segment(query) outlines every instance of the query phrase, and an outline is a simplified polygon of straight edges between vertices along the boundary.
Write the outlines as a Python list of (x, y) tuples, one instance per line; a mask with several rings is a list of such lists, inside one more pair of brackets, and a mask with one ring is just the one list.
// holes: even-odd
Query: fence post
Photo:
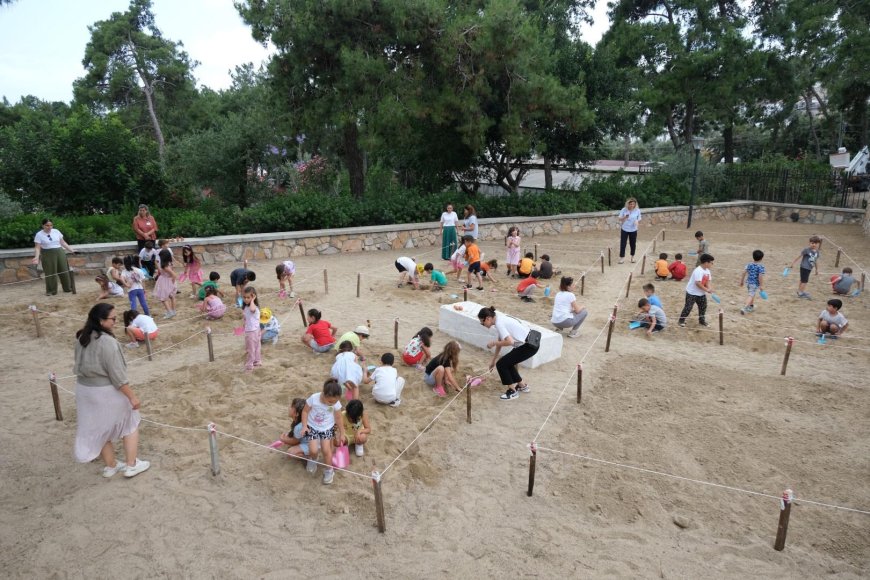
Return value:
[(373, 471), (371, 476), (374, 493), (378, 529), (380, 533), (385, 533), (386, 529), (382, 490), (381, 487), (381, 474), (377, 471)]
[(841, 254), (841, 248), (838, 247), (836, 256), (835, 261), (835, 267), (839, 267), (839, 265)]
[(328, 294), (328, 278), (327, 269), (323, 269), (324, 288), (325, 294)]
[(206, 329), (208, 349), (209, 355), (209, 362), (214, 362), (214, 355), (213, 344), (212, 331), (210, 327), (207, 327)]
[(786, 337), (786, 349), (783, 360), (781, 370), (781, 375), (785, 375), (794, 339), (793, 337)]
[(297, 302), (302, 320), (304, 329), (308, 327), (307, 319), (304, 310), (303, 305), (301, 300), (298, 300)]
[(774, 546), (775, 550), (780, 551), (784, 550), (787, 533), (791, 507), (793, 499), (793, 491), (787, 488), (783, 493), (780, 503), (781, 510), (778, 524), (777, 533)]
[(644, 275), (645, 271), (646, 257), (647, 259), (646, 253), (645, 253), (642, 258), (641, 269), (640, 275)]
[(580, 293), (582, 297), (584, 295), (585, 287), (585, 275), (586, 277), (585, 271), (581, 276), (581, 282)]
[(72, 267), (68, 267), (68, 273), (70, 284), (71, 294), (76, 295), (77, 293), (75, 278), (75, 272)]
[(537, 449), (536, 444), (532, 442), (529, 447), (530, 451), (529, 468), (529, 478), (528, 483), (527, 496), (531, 497), (533, 495), (533, 491), (535, 479), (536, 461), (536, 455)]
[[(612, 248), (610, 247), (608, 247), (608, 266), (610, 266), (612, 265), (611, 261), (612, 253)], [(603, 260), (602, 262), (602, 273), (603, 271)]]
[(720, 308), (718, 313), (719, 327), (719, 344), (722, 345), (724, 344), (724, 330), (723, 332), (724, 311)]
[(56, 382), (57, 378), (55, 373), (52, 371), (49, 375), (50, 387), (55, 412), (56, 420), (59, 421), (63, 421), (62, 410), (60, 404), (58, 391), (58, 387)]
[(582, 375), (583, 373), (582, 364), (578, 364), (577, 367), (578, 376), (577, 379), (577, 403), (580, 404), (582, 397)]
[(360, 296), (361, 277), (361, 273), (358, 273), (357, 277), (356, 296), (358, 299)]
[(144, 340), (146, 345), (147, 353), (147, 357), (149, 361), (153, 361), (153, 350), (150, 338), (148, 333), (144, 333)]
[(41, 327), (37, 307), (34, 305), (30, 305), (29, 309), (30, 309), (35, 325), (37, 338), (42, 338)]
[(216, 427), (214, 423), (208, 423), (209, 441), (209, 445), (211, 461), (211, 468), (213, 476), (217, 476), (220, 472)]
[(398, 340), (399, 324), (399, 320), (397, 317), (394, 321), (394, 348), (398, 350)]
[(633, 273), (630, 273), (629, 276), (627, 283), (626, 290), (625, 298), (629, 298), (630, 289), (632, 281)]

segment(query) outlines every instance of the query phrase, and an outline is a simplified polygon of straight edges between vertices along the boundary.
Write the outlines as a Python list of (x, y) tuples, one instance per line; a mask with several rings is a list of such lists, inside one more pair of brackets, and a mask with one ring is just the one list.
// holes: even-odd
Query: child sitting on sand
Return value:
[(439, 270), (434, 269), (434, 265), (431, 263), (426, 263), (423, 271), (429, 275), (432, 283), (431, 290), (434, 291), (440, 291), (448, 285), (447, 276)]
[[(337, 380), (343, 391), (347, 400), (359, 399), (359, 387), (364, 382), (367, 377), (367, 370), (358, 363), (353, 344), (349, 341), (344, 341), (339, 344), (339, 350), (331, 370), (331, 377)], [(364, 362), (364, 358), (360, 357), (359, 361)]]
[(279, 440), (275, 441), (271, 446), (277, 449), (284, 445), (290, 447), (285, 451), (289, 454), (301, 458), (309, 458), (309, 445), (302, 433), (303, 429), (302, 414), (306, 403), (305, 399), (299, 398), (295, 398), (291, 403), (288, 414), (292, 422), (290, 431), (281, 434)]
[(667, 319), (663, 310), (658, 306), (653, 305), (647, 298), (641, 298), (638, 302), (638, 307), (641, 311), (636, 315), (635, 320), (641, 322), (641, 327), (647, 329), (647, 335), (651, 335), (654, 332), (664, 330), (667, 324)]
[(827, 336), (835, 338), (843, 335), (848, 326), (848, 321), (840, 311), (843, 304), (840, 299), (831, 299), (827, 301), (826, 309), (821, 312), (819, 316), (816, 331), (818, 336)]
[(431, 358), (431, 340), (433, 333), (429, 327), (423, 327), (410, 341), (403, 351), (402, 358), (404, 363), (410, 366), (416, 366), (421, 370), (423, 369), (419, 365), (427, 363)]
[(322, 314), (319, 310), (313, 308), (308, 310), (307, 315), (308, 325), (306, 331), (301, 338), (303, 344), (310, 347), (316, 353), (323, 353), (332, 349), (335, 345), (337, 328), (321, 318)]
[(655, 279), (660, 281), (667, 280), (670, 273), (669, 267), (667, 262), (668, 254), (666, 253), (660, 253), (659, 258), (655, 263)]
[(364, 383), (374, 383), (372, 389), (372, 394), (376, 402), (396, 407), (401, 404), (401, 394), (405, 384), (405, 379), (398, 376), (397, 370), (393, 366), (395, 359), (393, 353), (386, 353), (381, 356), (381, 366), (377, 367), (368, 378), (364, 379)]
[(834, 294), (843, 295), (847, 295), (851, 293), (852, 286), (858, 282), (852, 275), (854, 271), (849, 267), (844, 267), (840, 275), (834, 275), (831, 277), (832, 291)]
[(686, 272), (686, 264), (682, 261), (683, 257), (681, 253), (677, 253), (675, 256), (675, 260), (669, 265), (668, 269), (670, 273), (672, 279), (676, 281), (680, 281), (685, 278)]
[(462, 391), (454, 376), (458, 370), (460, 346), (458, 342), (454, 341), (450, 341), (445, 346), (442, 352), (431, 360), (425, 368), (424, 381), (427, 385), (431, 386), (434, 393), (440, 397), (446, 396), (444, 385), (450, 386), (457, 392)]
[(205, 287), (205, 298), (203, 302), (197, 305), (197, 307), (205, 316), (207, 320), (217, 320), (223, 317), (226, 311), (226, 306), (218, 295), (217, 296), (218, 290), (213, 286)]
[(124, 282), (121, 274), (123, 266), (123, 260), (117, 256), (112, 258), (112, 266), (107, 269), (106, 273), (95, 278), (100, 288), (100, 293), (96, 300), (98, 302), (111, 296), (124, 296)]
[(349, 402), (342, 414), (345, 435), (340, 442), (347, 445), (354, 444), (354, 450), (357, 457), (364, 457), (364, 446), (371, 432), (371, 428), (368, 416), (365, 410), (362, 401), (356, 399)]

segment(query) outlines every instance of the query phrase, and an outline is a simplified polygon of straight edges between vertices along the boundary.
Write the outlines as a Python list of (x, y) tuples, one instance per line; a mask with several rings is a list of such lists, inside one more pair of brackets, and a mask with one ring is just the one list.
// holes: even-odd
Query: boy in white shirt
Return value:
[(848, 321), (840, 311), (844, 302), (838, 299), (832, 299), (827, 301), (826, 309), (820, 313), (817, 325), (817, 336), (827, 336), (831, 338), (835, 338), (841, 336), (848, 326)]
[(397, 370), (393, 367), (394, 361), (394, 355), (390, 353), (384, 353), (381, 358), (382, 365), (374, 370), (371, 375), (363, 379), (364, 383), (374, 383), (372, 390), (372, 394), (376, 402), (396, 407), (401, 404), (401, 396), (405, 383), (405, 378), (398, 377)]
[(707, 294), (712, 294), (712, 274), (709, 272), (715, 257), (705, 253), (699, 257), (700, 265), (695, 268), (686, 287), (685, 302), (684, 307), (680, 315), (678, 323), (680, 327), (686, 327), (686, 319), (691, 312), (695, 304), (698, 304), (699, 318), (699, 325), (706, 327), (710, 326), (705, 319), (707, 304)]

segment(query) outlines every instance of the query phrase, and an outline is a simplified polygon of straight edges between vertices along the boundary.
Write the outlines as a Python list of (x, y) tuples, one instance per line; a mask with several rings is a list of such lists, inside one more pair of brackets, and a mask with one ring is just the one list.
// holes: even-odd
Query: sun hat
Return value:
[(354, 333), (368, 337), (370, 334), (370, 329), (363, 325), (359, 325), (361, 326), (357, 326), (354, 330)]
[(268, 323), (272, 317), (272, 313), (270, 308), (266, 307), (260, 310), (260, 322), (264, 324)]

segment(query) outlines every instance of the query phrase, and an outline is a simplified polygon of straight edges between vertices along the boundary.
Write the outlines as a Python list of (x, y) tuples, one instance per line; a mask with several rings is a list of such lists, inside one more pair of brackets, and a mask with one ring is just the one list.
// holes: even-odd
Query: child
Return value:
[(746, 265), (741, 277), (740, 286), (742, 286), (746, 283), (748, 294), (744, 307), (740, 309), (741, 316), (754, 311), (754, 299), (757, 292), (763, 290), (765, 269), (761, 262), (765, 254), (760, 250), (756, 250), (752, 252), (753, 262)]
[[(337, 380), (348, 400), (359, 399), (359, 387), (367, 377), (367, 370), (358, 364), (356, 355), (353, 351), (353, 344), (349, 341), (341, 341), (338, 348), (339, 351), (331, 370), (330, 376)], [(365, 361), (364, 357), (359, 357), (361, 362)]]
[(364, 457), (364, 445), (367, 441), (368, 437), (371, 433), (371, 429), (368, 416), (364, 409), (362, 401), (355, 399), (348, 403), (346, 409), (342, 411), (342, 415), (344, 430), (346, 436), (341, 439), (339, 443), (349, 445), (352, 441), (354, 444), (355, 455), (358, 457)]
[(695, 231), (695, 237), (698, 242), (697, 258), (696, 263), (696, 267), (700, 266), (701, 260), (701, 255), (709, 253), (709, 242), (705, 240), (705, 237), (702, 231)]
[(323, 353), (332, 349), (335, 344), (335, 335), (338, 330), (327, 321), (321, 319), (321, 312), (313, 308), (308, 310), (307, 316), (308, 324), (306, 331), (301, 338), (303, 344), (310, 347), (316, 353)]
[(398, 288), (402, 288), (406, 282), (413, 285), (415, 289), (419, 289), (419, 282), (417, 266), (415, 260), (409, 257), (402, 256), (395, 261), (395, 266), (399, 273)]
[(529, 276), (521, 280), (517, 287), (517, 291), (518, 295), (523, 302), (534, 302), (534, 300), (531, 296), (536, 288), (542, 288), (545, 286), (538, 282), (539, 271), (533, 270)]
[(150, 312), (146, 300), (144, 289), (142, 285), (143, 277), (141, 271), (135, 267), (134, 262), (135, 256), (129, 255), (123, 258), (124, 270), (121, 275), (124, 284), (128, 289), (128, 296), (131, 310), (135, 310), (137, 300), (145, 315), (150, 316)]
[(113, 257), (111, 262), (112, 266), (108, 268), (105, 275), (97, 276), (95, 279), (100, 287), (100, 293), (96, 300), (98, 302), (111, 296), (123, 296), (125, 284), (121, 276), (121, 270), (123, 266), (123, 260), (119, 257)]
[(288, 414), (292, 421), (290, 432), (280, 434), (279, 441), (272, 445), (278, 448), (275, 444), (280, 443), (288, 446), (287, 453), (300, 458), (306, 458), (310, 457), (310, 451), (308, 441), (303, 437), (302, 432), (304, 427), (302, 421), (302, 414), (306, 404), (306, 400), (302, 398), (294, 398), (290, 406)]
[(203, 302), (198, 305), (199, 310), (204, 313), (207, 320), (218, 320), (226, 313), (226, 306), (218, 296), (218, 292), (214, 286), (205, 287), (205, 298)]
[(219, 290), (217, 282), (220, 278), (220, 274), (213, 270), (209, 275), (209, 280), (204, 282), (200, 288), (198, 294), (198, 300), (205, 300), (207, 288), (211, 287), (215, 290), (215, 294), (221, 298), (225, 298), (223, 292)]
[(840, 299), (829, 299), (827, 303), (826, 309), (820, 313), (817, 325), (817, 335), (822, 336), (826, 335), (832, 338), (842, 336), (848, 326), (848, 321), (843, 314), (839, 312), (843, 304)]
[(184, 270), (179, 277), (179, 283), (187, 280), (191, 283), (192, 293), (189, 297), (193, 299), (197, 298), (198, 288), (202, 285), (203, 279), (203, 274), (200, 261), (189, 244), (182, 247), (182, 261), (184, 265)]
[(144, 342), (146, 335), (151, 342), (158, 337), (158, 328), (153, 319), (149, 315), (141, 314), (136, 310), (131, 308), (123, 313), (123, 320), (125, 328), (125, 333), (131, 341), (125, 345), (129, 348), (137, 348), (143, 340)]
[[(313, 394), (307, 399), (302, 412), (303, 438), (307, 439), (309, 446), (309, 457), (316, 458), (321, 448), (323, 452), (323, 463), (327, 466), (324, 471), (323, 482), (326, 486), (333, 482), (334, 472), (332, 465), (333, 447), (334, 441), (341, 441), (345, 439), (344, 424), (341, 412), (342, 406), (340, 402), (341, 388), (335, 379), (330, 378), (324, 384), (322, 392)], [(307, 465), (307, 470), (313, 474), (317, 469), (317, 464), (310, 459)]]
[(539, 274), (539, 279), (551, 279), (555, 276), (561, 275), (561, 270), (555, 270), (550, 260), (550, 256), (548, 254), (544, 254), (540, 256), (542, 261), (538, 268)]
[(442, 352), (429, 361), (425, 369), (424, 376), (424, 382), (428, 385), (433, 387), (433, 391), (437, 396), (442, 397), (446, 396), (444, 385), (450, 386), (457, 392), (462, 390), (456, 381), (454, 375), (458, 370), (460, 346), (458, 342), (454, 341), (450, 341), (445, 346)]
[(261, 366), (260, 329), (259, 321), (260, 317), (260, 312), (256, 289), (251, 286), (247, 286), (244, 290), (243, 298), (244, 308), (243, 307), (246, 354), (245, 372), (251, 372), (256, 367)]
[(528, 251), (520, 262), (517, 269), (518, 273), (518, 277), (524, 278), (528, 277), (535, 268), (534, 254)]
[(481, 263), (481, 273), (482, 277), (492, 282), (493, 286), (498, 286), (497, 280), (495, 278), (494, 273), (498, 267), (498, 263), (496, 259), (493, 259), (488, 261)]
[(846, 295), (850, 294), (852, 286), (857, 283), (856, 279), (852, 277), (853, 270), (849, 267), (844, 267), (840, 275), (835, 275), (831, 277), (832, 291), (835, 294), (842, 295)]
[(262, 345), (268, 342), (274, 345), (277, 344), (280, 331), (280, 323), (277, 318), (268, 307), (262, 309), (259, 317), (261, 330), (260, 341)]
[(655, 279), (660, 281), (667, 280), (670, 273), (670, 271), (667, 260), (669, 254), (665, 253), (659, 253), (659, 259), (655, 263)]
[(432, 283), (431, 291), (441, 291), (447, 284), (447, 277), (443, 272), (434, 269), (434, 265), (431, 263), (426, 263), (423, 271), (430, 275), (430, 279)]
[(683, 257), (681, 253), (677, 253), (675, 256), (675, 261), (671, 263), (668, 269), (671, 275), (671, 279), (677, 281), (681, 281), (685, 277), (686, 273), (686, 266), (682, 259)]
[(363, 381), (366, 383), (374, 383), (372, 390), (372, 395), (376, 402), (389, 405), (397, 408), (401, 403), (401, 396), (405, 383), (405, 379), (398, 376), (397, 370), (393, 366), (395, 359), (393, 353), (386, 353), (381, 356), (381, 366), (375, 369), (370, 376)]
[(364, 325), (358, 325), (353, 331), (349, 331), (341, 335), (336, 342), (339, 346), (343, 341), (348, 341), (352, 343), (354, 353), (359, 356), (363, 354), (361, 348), (362, 341), (368, 339), (370, 335), (370, 329)]
[(456, 250), (455, 250), (451, 256), (450, 261), (452, 269), (446, 273), (448, 277), (456, 272), (456, 280), (460, 281), (462, 271), (467, 265), (465, 258), (466, 249), (464, 244), (460, 243)]
[(640, 311), (635, 319), (641, 322), (641, 327), (646, 329), (647, 335), (651, 335), (653, 332), (657, 332), (665, 329), (667, 322), (666, 316), (661, 307), (654, 305), (646, 298), (641, 298), (638, 303), (638, 307)]
[(155, 275), (156, 266), (156, 262), (158, 255), (158, 251), (154, 246), (154, 242), (150, 240), (145, 242), (144, 247), (140, 250), (138, 255), (141, 264), (148, 272), (150, 278), (153, 279)]
[(511, 277), (516, 277), (518, 272), (518, 268), (520, 260), (520, 253), (521, 239), (518, 227), (512, 226), (508, 231), (506, 239), (507, 253), (506, 257), (507, 269), (507, 275)]
[(811, 297), (805, 290), (812, 270), (815, 269), (816, 275), (818, 275), (818, 259), (820, 256), (819, 248), (821, 244), (821, 239), (817, 236), (813, 236), (809, 238), (809, 247), (804, 249), (798, 257), (794, 259), (790, 267), (793, 268), (798, 261), (800, 261), (800, 280), (797, 292), (797, 297), (809, 300)]
[(276, 266), (276, 273), (279, 283), (280, 295), (286, 295), (286, 290), (285, 286), (289, 286), (289, 297), (294, 299), (295, 293), (293, 290), (293, 277), (295, 273), (295, 266), (294, 262), (290, 260), (286, 260)]
[(421, 370), (423, 369), (422, 365), (431, 360), (431, 340), (433, 333), (429, 327), (423, 327), (410, 341), (403, 350), (402, 358), (404, 363), (409, 366), (414, 366)]
[(230, 283), (235, 288), (236, 298), (236, 303), (237, 307), (242, 308), (242, 298), (246, 285), (256, 280), (256, 273), (244, 267), (242, 268), (234, 269), (230, 275)]
[(653, 284), (647, 282), (642, 288), (645, 296), (650, 303), (655, 306), (659, 308), (663, 308), (661, 301), (655, 293), (655, 288)]
[(173, 261), (171, 252), (166, 249), (160, 251), (159, 256), (160, 263), (159, 276), (154, 289), (154, 296), (161, 301), (166, 309), (164, 319), (170, 319), (176, 315), (175, 311), (177, 286), (176, 281), (176, 275), (173, 270), (172, 265)]
[(691, 312), (694, 304), (698, 304), (699, 318), (699, 325), (706, 327), (710, 326), (705, 319), (707, 304), (706, 294), (712, 294), (711, 276), (710, 269), (715, 258), (708, 254), (702, 254), (700, 257), (701, 264), (695, 268), (686, 287), (684, 307), (680, 315), (678, 323), (680, 327), (686, 327), (685, 319)]
[(562, 277), (560, 281), (559, 291), (554, 298), (551, 322), (554, 326), (556, 331), (559, 332), (564, 329), (571, 328), (568, 334), (568, 338), (576, 338), (579, 334), (579, 329), (589, 314), (585, 306), (578, 305), (576, 301), (576, 296), (573, 292), (574, 286), (574, 279), (571, 277)]
[(472, 289), (471, 280), (473, 274), (476, 278), (478, 282), (477, 290), (483, 290), (483, 283), (481, 263), (481, 255), (479, 247), (475, 244), (475, 238), (470, 235), (467, 235), (462, 238), (466, 248), (466, 254), (468, 265), (467, 274), (466, 289)]

